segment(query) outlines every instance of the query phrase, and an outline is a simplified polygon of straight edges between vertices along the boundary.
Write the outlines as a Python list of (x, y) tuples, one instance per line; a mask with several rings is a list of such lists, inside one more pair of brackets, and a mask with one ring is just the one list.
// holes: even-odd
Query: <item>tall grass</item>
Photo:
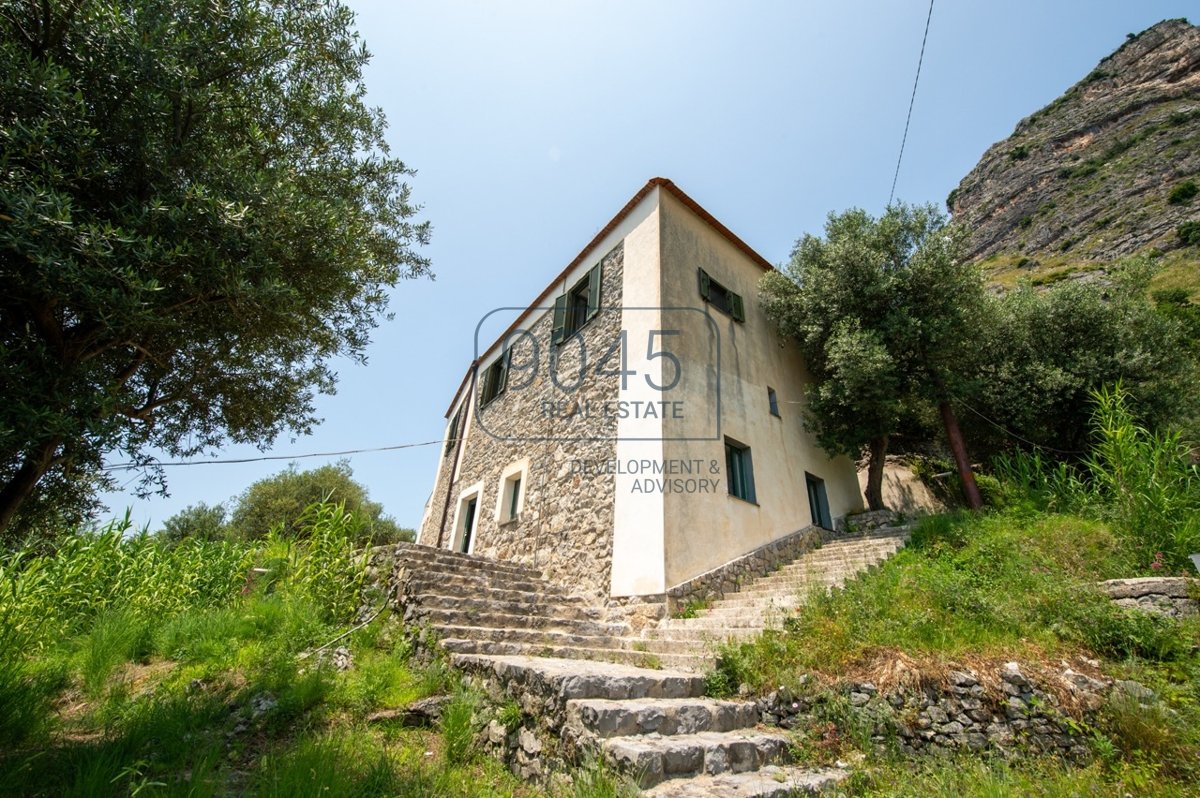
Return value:
[(1051, 462), (1032, 452), (999, 459), (995, 466), (1003, 483), (1045, 509), (1074, 512), (1106, 520), (1121, 538), (1137, 569), (1191, 572), (1189, 555), (1200, 552), (1200, 469), (1190, 461), (1190, 448), (1177, 432), (1153, 432), (1138, 424), (1129, 405), (1127, 395), (1119, 384), (1092, 392), (1094, 448), (1081, 466)]

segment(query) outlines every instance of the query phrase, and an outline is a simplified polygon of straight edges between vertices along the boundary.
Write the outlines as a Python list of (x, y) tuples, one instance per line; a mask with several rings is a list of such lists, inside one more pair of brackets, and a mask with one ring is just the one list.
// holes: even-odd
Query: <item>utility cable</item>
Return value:
[(933, 7), (935, 0), (930, 0), (929, 8), (918, 61), (917, 69), (909, 105), (899, 154), (888, 202), (888, 206), (891, 206), (894, 196), (910, 123), (920, 76)]
[(236, 464), (253, 462), (291, 460), (399, 450), (441, 444), (442, 440), (337, 451), (308, 453), (287, 455), (271, 455), (243, 458), (182, 461), (167, 462), (155, 461), (144, 463), (131, 462), (106, 465), (101, 468), (107, 471), (138, 469), (150, 467), (165, 467), (222, 464)]

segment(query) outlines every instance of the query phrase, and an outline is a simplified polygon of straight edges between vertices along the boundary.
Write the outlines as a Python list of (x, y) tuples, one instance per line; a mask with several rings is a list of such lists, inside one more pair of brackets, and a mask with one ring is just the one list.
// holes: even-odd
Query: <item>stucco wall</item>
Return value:
[[(667, 493), (664, 498), (666, 583), (669, 588), (812, 523), (805, 484), (805, 471), (825, 480), (831, 514), (836, 518), (862, 506), (854, 464), (848, 457), (830, 459), (802, 427), (801, 416), (807, 373), (796, 346), (776, 333), (761, 310), (757, 288), (764, 270), (669, 194), (664, 193), (660, 213), (663, 306), (703, 308), (704, 315), (675, 312), (669, 324), (683, 331), (671, 343), (686, 368), (703, 369), (704, 378), (682, 380), (675, 397), (684, 402), (684, 418), (664, 421), (664, 456), (667, 461), (696, 461), (719, 464), (720, 488), (715, 492)], [(720, 387), (720, 433), (751, 447), (757, 504), (730, 496), (726, 488), (724, 440), (686, 441), (669, 439), (714, 435), (717, 379)], [(744, 298), (746, 321), (740, 322), (704, 303), (699, 294), (697, 268)], [(769, 413), (768, 385), (777, 391), (780, 418)]]

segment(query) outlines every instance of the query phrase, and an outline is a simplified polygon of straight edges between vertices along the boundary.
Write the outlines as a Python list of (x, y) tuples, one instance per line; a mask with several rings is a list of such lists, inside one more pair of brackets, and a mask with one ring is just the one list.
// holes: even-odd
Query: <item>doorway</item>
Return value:
[(463, 553), (468, 553), (470, 552), (476, 516), (478, 497), (474, 496), (466, 500), (462, 515), (463, 522), (460, 547), (459, 550)]
[(816, 525), (826, 529), (832, 529), (833, 525), (831, 520), (825, 484), (823, 480), (811, 474), (806, 473), (805, 478), (812, 521)]

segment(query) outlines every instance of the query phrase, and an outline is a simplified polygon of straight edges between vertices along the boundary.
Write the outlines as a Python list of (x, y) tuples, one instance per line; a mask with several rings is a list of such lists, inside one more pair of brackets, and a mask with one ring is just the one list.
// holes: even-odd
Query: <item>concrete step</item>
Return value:
[(504, 561), (420, 545), (399, 543), (395, 545), (397, 560), (405, 560), (410, 562), (435, 563), (452, 567), (459, 570), (483, 569), (495, 573), (505, 573), (530, 578), (540, 579), (543, 575), (540, 569), (535, 568), (510, 561)]
[(683, 699), (704, 697), (705, 679), (699, 674), (666, 670), (653, 670), (606, 662), (593, 662), (584, 667), (576, 660), (525, 656), (492, 656), (469, 654), (454, 654), (451, 658), (452, 664), (469, 672), (485, 672), (516, 685), (533, 684), (544, 685), (564, 700), (587, 699), (629, 700), (653, 698)]
[(849, 772), (844, 770), (809, 770), (801, 767), (770, 765), (754, 771), (668, 780), (643, 793), (643, 798), (793, 798), (833, 794), (837, 786), (849, 777)]
[(651, 787), (672, 778), (754, 771), (771, 764), (786, 764), (790, 758), (790, 744), (786, 735), (745, 730), (730, 732), (705, 732), (668, 736), (649, 735), (614, 737), (603, 741), (602, 748), (607, 761), (636, 780), (641, 788)]
[(601, 738), (654, 734), (665, 735), (695, 734), (701, 732), (724, 732), (753, 727), (758, 721), (759, 715), (755, 703), (701, 698), (649, 699), (618, 700), (604, 699), (575, 699), (566, 704), (567, 723), (576, 725)]
[(474, 595), (447, 595), (421, 592), (420, 597), (421, 606), (431, 609), (460, 610), (471, 612), (487, 611), (516, 615), (529, 615), (544, 614), (548, 612), (565, 613), (567, 617), (591, 620), (603, 619), (605, 610), (579, 601), (562, 601), (552, 596), (523, 594), (508, 598), (501, 598), (495, 595), (486, 596)]

